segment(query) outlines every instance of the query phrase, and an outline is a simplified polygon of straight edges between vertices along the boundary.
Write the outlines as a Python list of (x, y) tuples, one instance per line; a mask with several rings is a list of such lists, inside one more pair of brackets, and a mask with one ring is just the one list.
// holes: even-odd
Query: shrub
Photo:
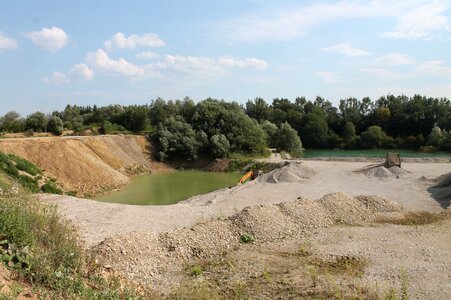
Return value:
[(63, 191), (56, 186), (53, 182), (50, 181), (41, 186), (41, 188), (42, 192), (47, 193), (63, 195)]
[(51, 116), (49, 120), (47, 126), (47, 131), (52, 133), (56, 135), (61, 135), (63, 132), (64, 128), (63, 121), (57, 116)]

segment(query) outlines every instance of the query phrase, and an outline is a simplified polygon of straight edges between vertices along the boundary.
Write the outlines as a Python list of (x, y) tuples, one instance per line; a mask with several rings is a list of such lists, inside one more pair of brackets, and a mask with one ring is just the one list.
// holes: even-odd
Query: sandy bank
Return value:
[(31, 161), (44, 170), (46, 174), (57, 179), (67, 191), (75, 191), (84, 194), (91, 194), (126, 185), (130, 180), (130, 176), (142, 172), (158, 172), (168, 169), (164, 164), (151, 161), (151, 147), (144, 136), (126, 135), (105, 135), (107, 136), (67, 137), (58, 137), (11, 139), (0, 139), (0, 151), (17, 155)]

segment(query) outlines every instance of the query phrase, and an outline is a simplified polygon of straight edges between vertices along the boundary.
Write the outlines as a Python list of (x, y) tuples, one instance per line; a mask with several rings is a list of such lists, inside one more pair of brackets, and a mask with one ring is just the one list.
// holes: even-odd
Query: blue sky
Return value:
[(248, 98), (263, 97), (269, 102), (276, 97), (285, 97), (292, 100), (299, 95), (312, 99), (319, 94), (336, 104), (341, 98), (370, 96), (374, 99), (387, 93), (412, 95), (418, 93), (436, 97), (451, 97), (451, 1), (394, 0), (354, 1), (268, 1), (264, 0), (198, 1), (31, 1), (17, 0), (0, 2), (0, 115), (12, 109), (25, 115), (38, 110), (46, 112), (63, 109), (67, 104), (93, 105), (124, 104), (142, 104), (156, 98), (181, 99), (188, 95), (196, 101), (211, 97), (245, 103)]

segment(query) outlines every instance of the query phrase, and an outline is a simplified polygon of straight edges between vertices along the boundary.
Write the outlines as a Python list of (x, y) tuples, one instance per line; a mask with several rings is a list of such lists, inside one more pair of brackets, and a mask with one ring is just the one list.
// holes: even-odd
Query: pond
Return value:
[(399, 149), (386, 149), (364, 150), (319, 150), (312, 149), (310, 150), (305, 150), (303, 156), (303, 157), (307, 158), (320, 157), (385, 157), (388, 151), (389, 152), (399, 153), (401, 157), (415, 157), (419, 158), (424, 157), (451, 157), (451, 152), (445, 152), (425, 153), (411, 150)]
[(186, 199), (192, 196), (207, 193), (218, 189), (235, 185), (242, 175), (235, 173), (223, 173), (196, 171), (177, 171), (169, 173), (145, 175), (133, 179), (131, 183), (122, 189), (105, 194), (94, 199), (103, 202), (118, 203), (136, 205), (164, 205), (173, 204)]

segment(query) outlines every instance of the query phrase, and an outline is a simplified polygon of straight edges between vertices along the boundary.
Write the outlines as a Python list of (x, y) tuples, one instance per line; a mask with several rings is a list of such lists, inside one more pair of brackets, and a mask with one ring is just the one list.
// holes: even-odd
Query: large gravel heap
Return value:
[(105, 258), (106, 267), (111, 267), (127, 276), (131, 280), (156, 286), (166, 286), (174, 283), (168, 282), (169, 274), (176, 274), (190, 259), (208, 258), (219, 255), (223, 252), (241, 246), (240, 239), (245, 235), (249, 235), (257, 243), (280, 241), (289, 237), (302, 236), (307, 232), (316, 228), (326, 227), (336, 224), (359, 224), (369, 221), (383, 213), (398, 213), (403, 211), (403, 207), (391, 201), (375, 196), (362, 196), (352, 197), (342, 193), (336, 193), (327, 195), (316, 201), (300, 198), (292, 202), (269, 205), (261, 205), (249, 207), (229, 218), (201, 223), (189, 228), (184, 228), (168, 232), (158, 233), (135, 233), (123, 235), (107, 239), (95, 247), (95, 251)]
[(261, 182), (275, 183), (284, 182), (300, 182), (304, 179), (308, 179), (315, 175), (317, 172), (313, 169), (302, 164), (302, 162), (293, 162), (286, 165), (281, 168), (276, 169), (268, 173), (261, 176), (258, 180)]

